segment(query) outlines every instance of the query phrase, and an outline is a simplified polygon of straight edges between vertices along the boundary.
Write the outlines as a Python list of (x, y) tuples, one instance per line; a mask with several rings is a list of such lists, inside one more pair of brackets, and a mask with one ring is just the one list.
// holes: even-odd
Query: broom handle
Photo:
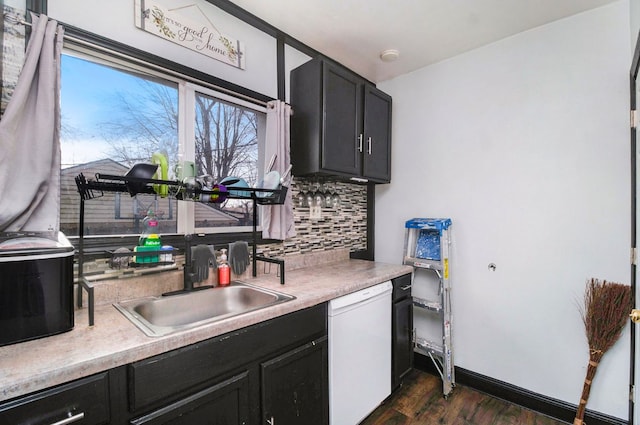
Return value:
[(584, 383), (581, 397), (573, 424), (576, 425), (582, 425), (585, 423), (583, 421), (587, 403), (589, 396), (593, 379), (596, 373), (598, 365), (602, 355), (597, 355), (600, 353), (595, 353), (597, 354), (592, 354), (591, 358), (590, 358)]

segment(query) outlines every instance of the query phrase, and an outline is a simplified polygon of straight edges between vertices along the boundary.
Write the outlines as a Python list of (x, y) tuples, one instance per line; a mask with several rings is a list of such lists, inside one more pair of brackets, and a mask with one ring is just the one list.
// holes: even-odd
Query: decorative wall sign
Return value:
[[(222, 34), (218, 30), (200, 8), (195, 4), (174, 9), (168, 9), (154, 0), (135, 0), (135, 25), (145, 31), (220, 61), (241, 69), (245, 69), (244, 50), (244, 43)], [(193, 7), (197, 8), (202, 15), (204, 21), (196, 21), (183, 16), (177, 11)]]

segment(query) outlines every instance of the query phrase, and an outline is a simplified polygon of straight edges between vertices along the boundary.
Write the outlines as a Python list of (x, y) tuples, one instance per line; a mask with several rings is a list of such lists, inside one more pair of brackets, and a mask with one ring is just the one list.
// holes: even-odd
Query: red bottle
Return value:
[(218, 266), (218, 286), (226, 286), (230, 284), (230, 268), (228, 264), (227, 265), (227, 260), (226, 249), (221, 249), (222, 252), (220, 256), (220, 263)]
[(218, 285), (221, 286), (226, 286), (230, 284), (230, 267), (226, 264), (222, 264), (218, 266)]

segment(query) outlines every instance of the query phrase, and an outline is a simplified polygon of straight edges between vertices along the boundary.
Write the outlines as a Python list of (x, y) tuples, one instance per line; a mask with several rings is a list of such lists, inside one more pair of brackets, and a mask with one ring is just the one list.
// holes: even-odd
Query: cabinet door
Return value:
[(395, 388), (400, 385), (402, 377), (410, 371), (413, 365), (413, 343), (412, 339), (413, 329), (413, 302), (411, 296), (393, 304), (393, 337), (392, 364), (393, 362), (392, 373), (392, 387)]
[(262, 381), (262, 413), (263, 423), (270, 423), (276, 425), (328, 425), (328, 359), (327, 336), (288, 352), (261, 365)]
[(333, 171), (354, 176), (360, 176), (361, 156), (362, 96), (362, 81), (344, 70), (327, 63), (323, 63), (323, 130), (321, 152), (321, 168), (325, 171)]
[(245, 425), (249, 423), (249, 373), (245, 372), (235, 376), (216, 385), (212, 386), (142, 417), (132, 420), (129, 424), (136, 425), (158, 425), (162, 424), (181, 425), (206, 424), (211, 425)]
[(391, 175), (391, 108), (392, 102), (391, 97), (381, 91), (370, 85), (366, 85), (364, 91), (364, 137), (363, 168), (362, 173), (364, 177), (380, 182), (389, 182)]

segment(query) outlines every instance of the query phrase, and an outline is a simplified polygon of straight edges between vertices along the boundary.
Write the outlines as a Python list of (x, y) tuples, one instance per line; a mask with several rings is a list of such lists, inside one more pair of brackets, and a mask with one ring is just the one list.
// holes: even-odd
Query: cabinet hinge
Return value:
[(632, 266), (633, 265), (637, 265), (637, 257), (638, 249), (634, 247), (632, 248), (631, 249), (631, 255), (630, 257)]
[(636, 401), (635, 400), (635, 385), (631, 385), (630, 387), (629, 400), (632, 402)]
[(636, 122), (637, 124), (636, 115), (636, 110), (631, 110), (630, 113), (630, 128), (636, 128)]

